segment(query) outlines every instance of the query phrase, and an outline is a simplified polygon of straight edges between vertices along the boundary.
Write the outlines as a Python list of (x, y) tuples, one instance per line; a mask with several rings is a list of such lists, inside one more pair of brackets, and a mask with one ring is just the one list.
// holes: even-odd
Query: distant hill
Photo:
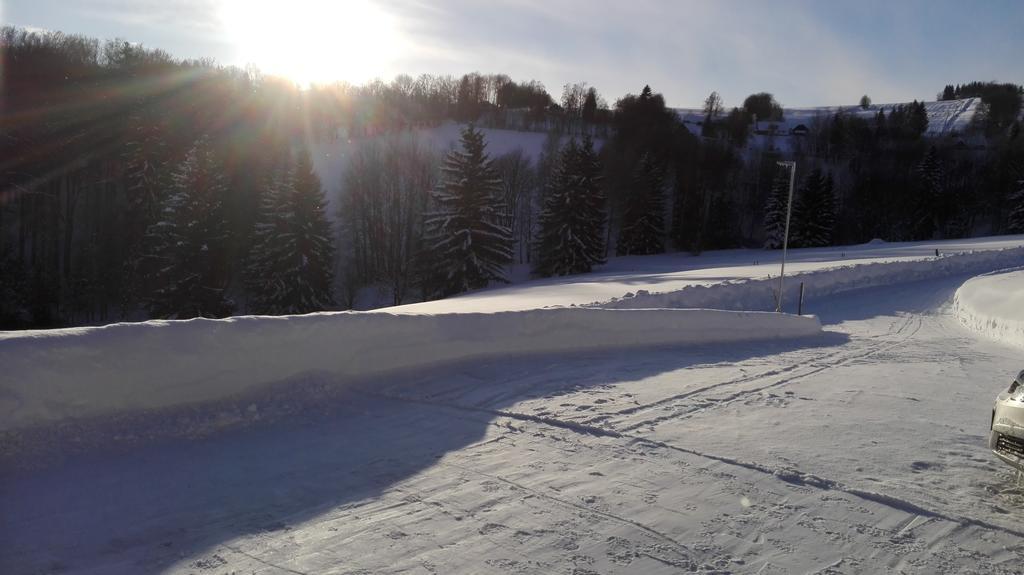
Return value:
[[(872, 118), (883, 108), (888, 114), (895, 106), (907, 103), (891, 103), (887, 104), (874, 104), (865, 109), (858, 105), (827, 107), (785, 108), (783, 121), (774, 122), (760, 121), (757, 128), (763, 131), (771, 131), (770, 125), (775, 124), (776, 135), (789, 136), (794, 129), (801, 125), (811, 128), (816, 118), (824, 120), (839, 111), (852, 116)], [(981, 98), (964, 98), (966, 99), (924, 102), (929, 122), (926, 135), (934, 137), (939, 136), (964, 133), (972, 121), (981, 102)], [(676, 112), (690, 131), (699, 134), (704, 118), (703, 109), (675, 108)]]

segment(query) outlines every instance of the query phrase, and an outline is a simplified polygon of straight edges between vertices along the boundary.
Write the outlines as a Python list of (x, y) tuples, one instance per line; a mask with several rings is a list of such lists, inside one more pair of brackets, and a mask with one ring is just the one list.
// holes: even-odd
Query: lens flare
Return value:
[(223, 27), (240, 63), (255, 65), (264, 73), (286, 77), (303, 86), (341, 81), (358, 84), (378, 78), (389, 78), (397, 73), (396, 60), (403, 52), (404, 41), (394, 17), (373, 3), (366, 0), (333, 1), (329, 0), (224, 0), (219, 13)]

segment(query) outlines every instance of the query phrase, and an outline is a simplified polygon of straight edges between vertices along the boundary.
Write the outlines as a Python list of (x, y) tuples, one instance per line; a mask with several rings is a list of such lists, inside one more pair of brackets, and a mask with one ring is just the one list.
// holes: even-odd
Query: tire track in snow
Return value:
[[(916, 318), (917, 323), (912, 332), (895, 342), (885, 341), (870, 347), (867, 351), (851, 350), (823, 354), (808, 360), (807, 364), (816, 366), (792, 376), (758, 387), (741, 389), (722, 398), (709, 398), (695, 405), (689, 405), (689, 409), (683, 409), (651, 419), (643, 420), (624, 427), (620, 430), (626, 432), (676, 419), (686, 419), (706, 410), (725, 406), (748, 395), (784, 386), (817, 374), (870, 356), (876, 353), (884, 352), (903, 344), (920, 330), (922, 323), (919, 317), (907, 315), (905, 320), (895, 332), (890, 332), (881, 337), (900, 336)], [(751, 382), (808, 367), (805, 365), (795, 365), (791, 369), (779, 370), (771, 370), (751, 377), (714, 384), (647, 405), (652, 407), (681, 402), (708, 391), (713, 391), (726, 386)], [(640, 405), (634, 412), (644, 411)], [(611, 418), (593, 418), (597, 420), (604, 421)]]
[[(554, 502), (577, 511), (600, 516), (613, 521), (633, 526), (654, 537), (675, 546), (689, 559), (693, 560), (695, 553), (689, 547), (668, 535), (645, 524), (616, 514), (600, 510), (551, 495), (542, 491), (534, 489), (515, 481), (496, 475), (491, 474), (462, 465), (449, 462), (438, 462), (440, 466), (454, 468), (504, 483), (543, 499)], [(665, 560), (655, 557), (653, 559)]]
[[(956, 525), (967, 527), (973, 526), (1018, 537), (1024, 537), (1024, 531), (998, 525), (976, 518), (948, 514), (921, 506), (908, 500), (887, 494), (849, 486), (837, 480), (822, 477), (790, 468), (774, 467), (756, 462), (705, 452), (615, 430), (577, 422), (504, 410), (454, 404), (413, 397), (365, 391), (359, 391), (365, 396), (388, 400), (426, 405), (438, 408), (481, 413), (549, 426), (578, 434), (624, 440), (630, 443), (669, 450), (772, 476), (786, 483), (824, 491), (836, 491), (901, 512), (950, 522)], [(564, 503), (599, 514), (603, 512), (569, 502)], [(903, 342), (891, 342), (889, 348), (894, 347)], [(869, 354), (862, 354), (849, 360), (859, 359)], [(884, 349), (878, 348), (868, 353), (876, 353)]]

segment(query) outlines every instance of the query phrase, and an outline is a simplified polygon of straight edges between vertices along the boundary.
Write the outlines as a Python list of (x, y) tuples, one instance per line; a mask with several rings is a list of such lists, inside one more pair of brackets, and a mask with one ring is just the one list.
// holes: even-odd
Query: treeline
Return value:
[[(611, 256), (742, 247), (778, 247), (788, 182), (776, 163), (794, 159), (798, 170), (790, 245), (813, 246), (863, 242), (876, 237), (903, 240), (1024, 231), (1024, 144), (1016, 114), (1009, 123), (987, 103), (975, 127), (952, 138), (927, 138), (928, 117), (923, 103), (873, 109), (864, 97), (861, 110), (818, 116), (800, 136), (764, 128), (785, 120), (782, 107), (769, 92), (756, 93), (728, 112), (716, 92), (707, 99), (700, 128), (687, 127), (650, 87), (617, 99), (611, 107), (586, 83), (567, 84), (558, 102), (537, 82), (516, 82), (503, 75), (407, 76), (359, 87), (340, 85), (302, 89), (255, 71), (219, 67), (208, 61), (184, 61), (119, 40), (105, 42), (57, 33), (32, 33), (8, 27), (0, 30), (4, 111), (0, 158), (0, 328), (44, 327), (154, 318), (218, 317), (240, 313), (285, 314), (438, 298), (508, 280), (510, 264), (522, 264), (538, 276), (585, 273)], [(340, 201), (330, 213), (308, 147), (340, 136), (363, 138), (345, 168)], [(549, 135), (536, 157), (521, 150), (491, 158), (483, 127), (543, 130)], [(457, 148), (442, 157), (418, 143), (412, 127), (446, 120), (468, 122)]]
[(473, 122), (484, 127), (539, 131), (552, 131), (606, 135), (611, 118), (607, 103), (595, 88), (584, 82), (566, 84), (557, 102), (539, 81), (515, 82), (505, 74), (480, 74), (475, 72), (458, 77), (424, 74), (415, 78), (402, 74), (389, 83), (377, 80), (362, 86), (352, 86), (344, 83), (311, 86), (303, 95), (313, 127), (320, 136), (335, 137), (342, 130), (357, 136), (399, 132), (414, 127), (436, 124), (446, 120)]

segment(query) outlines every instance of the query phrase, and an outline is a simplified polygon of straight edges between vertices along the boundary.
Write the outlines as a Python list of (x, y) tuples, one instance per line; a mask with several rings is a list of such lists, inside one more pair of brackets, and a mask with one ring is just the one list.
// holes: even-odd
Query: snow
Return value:
[[(794, 273), (784, 281), (786, 310), (796, 306), (803, 284), (805, 301), (819, 300), (827, 296), (867, 288), (988, 271), (992, 269), (1024, 262), (1024, 247), (999, 250), (957, 253), (926, 259), (903, 259), (888, 261), (866, 262), (862, 261), (840, 266)], [(778, 289), (778, 278), (772, 279), (757, 279), (706, 286), (698, 284), (663, 293), (637, 293), (633, 298), (624, 298), (600, 305), (605, 308), (625, 309), (658, 307), (669, 308), (709, 307), (721, 309), (769, 309), (775, 306), (775, 295)]]
[(302, 376), (331, 377), (335, 385), (448, 363), (499, 356), (589, 351), (605, 349), (806, 337), (819, 333), (820, 326), (814, 317), (707, 310), (645, 310), (627, 311), (572, 308), (483, 314), (412, 315), (348, 312), (275, 317), (243, 316), (220, 320), (152, 321), (83, 328), (0, 333), (0, 431), (41, 426), (70, 419), (91, 418), (222, 400)]
[(965, 309), (989, 332), (1019, 316), (1024, 271), (972, 276), (1023, 264), (1024, 236), (938, 242), (886, 243), (792, 251), (786, 285), (806, 284), (808, 317), (748, 311), (685, 309), (674, 306), (770, 307), (778, 253), (755, 250), (614, 259), (597, 274), (532, 282), (386, 311), (118, 324), (96, 328), (0, 333), (0, 573), (452, 573), (842, 573), (846, 572), (1019, 573), (1024, 556), (1024, 491), (985, 445), (993, 397), (1021, 367), (1020, 350), (963, 327)]
[[(748, 344), (625, 349), (477, 360), (350, 385), (311, 399), (318, 407), (290, 420), (195, 440), (181, 439), (124, 450), (82, 453), (43, 469), (0, 468), (0, 571), (7, 573), (324, 573), (761, 573), (1019, 573), (1024, 555), (1024, 492), (1015, 486), (1011, 469), (988, 454), (985, 442), (993, 396), (1020, 367), (1020, 352), (962, 329), (950, 306), (963, 275), (828, 295), (814, 304), (828, 333), (812, 339), (763, 341)], [(293, 389), (273, 402), (300, 402), (304, 396)]]
[(963, 325), (992, 339), (1019, 347), (1024, 348), (1024, 270), (1018, 269), (1013, 271), (1001, 271), (983, 275), (970, 280), (957, 290), (954, 301), (954, 307), (957, 317)]
[[(879, 110), (884, 109), (887, 115), (898, 105), (910, 104), (906, 103), (874, 104), (864, 109), (857, 105), (830, 107), (786, 108), (783, 112), (783, 120), (775, 122), (762, 121), (758, 123), (759, 128), (767, 130), (770, 124), (778, 125), (778, 135), (786, 137), (792, 129), (801, 124), (811, 129), (814, 122), (829, 120), (831, 115), (840, 112), (848, 116), (861, 118), (873, 121)], [(981, 98), (964, 98), (966, 99), (924, 102), (929, 122), (926, 134), (930, 136), (949, 136), (962, 134), (968, 129), (981, 102)], [(691, 130), (701, 133), (697, 124), (704, 121), (704, 114), (702, 109), (679, 108), (675, 112)]]
[[(677, 253), (654, 256), (613, 257), (607, 265), (595, 267), (595, 273), (532, 281), (477, 291), (442, 300), (386, 308), (377, 311), (407, 314), (432, 313), (469, 313), (533, 309), (557, 306), (585, 305), (607, 307), (701, 307), (758, 310), (774, 310), (774, 297), (781, 258), (781, 250), (742, 249), (706, 252), (698, 257)], [(816, 297), (845, 290), (960, 273), (982, 273), (1023, 263), (1024, 235), (968, 239), (888, 243), (875, 240), (863, 245), (788, 250), (785, 301), (795, 304), (799, 281), (808, 282), (807, 301), (811, 304)], [(625, 295), (648, 291), (649, 296), (629, 298)], [(863, 270), (849, 266), (873, 265)], [(813, 277), (803, 277), (809, 272), (817, 272)]]

